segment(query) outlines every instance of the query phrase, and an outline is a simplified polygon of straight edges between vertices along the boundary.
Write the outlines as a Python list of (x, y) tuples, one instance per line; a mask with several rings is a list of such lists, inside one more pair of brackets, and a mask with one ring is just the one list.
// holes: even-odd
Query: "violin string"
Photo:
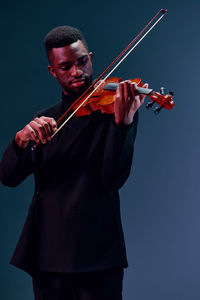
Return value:
[(121, 59), (113, 68), (105, 77), (106, 78), (102, 79), (102, 82), (97, 85), (94, 89), (86, 98), (71, 114), (60, 126), (57, 130), (57, 131), (52, 134), (51, 137), (52, 139), (72, 117), (79, 109), (81, 107), (82, 107), (93, 94), (102, 84), (114, 71), (126, 58), (137, 46), (146, 36), (157, 24), (163, 17), (164, 15), (163, 13), (160, 18), (150, 27), (147, 31), (138, 41)]

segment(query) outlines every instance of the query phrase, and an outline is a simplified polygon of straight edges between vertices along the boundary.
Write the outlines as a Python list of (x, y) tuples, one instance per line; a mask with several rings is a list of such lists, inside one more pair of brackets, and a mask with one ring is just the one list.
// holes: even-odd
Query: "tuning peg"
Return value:
[(160, 93), (161, 95), (165, 95), (166, 88), (165, 87), (161, 87), (160, 89)]
[(159, 114), (161, 110), (164, 106), (159, 106), (161, 107), (156, 107), (154, 110), (155, 115), (156, 114)]
[(151, 101), (153, 102), (149, 102), (146, 104), (146, 108), (149, 109), (155, 104), (155, 101)]

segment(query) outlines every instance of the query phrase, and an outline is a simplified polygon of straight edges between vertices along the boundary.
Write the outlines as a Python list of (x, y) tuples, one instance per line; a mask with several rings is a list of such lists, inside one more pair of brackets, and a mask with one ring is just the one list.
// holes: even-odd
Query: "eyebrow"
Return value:
[(58, 63), (59, 66), (66, 65), (66, 64), (70, 64), (70, 62), (66, 61), (64, 62)]
[[(69, 64), (70, 66), (70, 62), (69, 61), (65, 61), (57, 64), (60, 66)], [(76, 60), (78, 61), (88, 56), (86, 55), (84, 55), (80, 57)]]

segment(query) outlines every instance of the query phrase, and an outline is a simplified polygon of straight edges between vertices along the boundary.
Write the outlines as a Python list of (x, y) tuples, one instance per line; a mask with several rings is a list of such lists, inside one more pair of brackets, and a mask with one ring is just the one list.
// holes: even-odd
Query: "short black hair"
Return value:
[(57, 48), (66, 46), (77, 41), (77, 40), (81, 40), (83, 44), (86, 48), (88, 51), (88, 47), (84, 37), (81, 31), (76, 28), (69, 26), (65, 25), (67, 26), (59, 26), (52, 29), (46, 36), (44, 40), (46, 51), (48, 58), (49, 58), (52, 48)]

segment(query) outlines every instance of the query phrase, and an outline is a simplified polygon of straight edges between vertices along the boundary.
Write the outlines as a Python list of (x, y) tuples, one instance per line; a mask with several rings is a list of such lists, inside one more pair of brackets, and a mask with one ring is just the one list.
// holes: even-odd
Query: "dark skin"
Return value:
[[(85, 89), (92, 83), (92, 60), (93, 54), (89, 52), (80, 40), (79, 40), (69, 45), (58, 48), (53, 48), (49, 56), (50, 64), (47, 68), (53, 76), (58, 80), (64, 94), (73, 96), (75, 99), (82, 94)], [(118, 126), (122, 124), (127, 125), (132, 124), (134, 115), (140, 106), (144, 103), (145, 95), (137, 95), (137, 85), (128, 81), (124, 81), (120, 83), (116, 93), (114, 105), (114, 111), (115, 121)], [(51, 140), (51, 134), (57, 130), (56, 121), (52, 118), (43, 116), (33, 120), (22, 129), (21, 131), (17, 132), (15, 139), (19, 147), (23, 149), (27, 147), (30, 141), (40, 142), (44, 144)], [(149, 87), (146, 83), (143, 87)]]
[(73, 43), (68, 46), (57, 48), (53, 48), (49, 57), (51, 65), (48, 66), (48, 69), (53, 76), (59, 81), (61, 87), (64, 94), (73, 96), (77, 98), (79, 96), (84, 92), (84, 90), (92, 84), (92, 60), (93, 54), (88, 52), (86, 48), (80, 40), (76, 41), (78, 42)]

